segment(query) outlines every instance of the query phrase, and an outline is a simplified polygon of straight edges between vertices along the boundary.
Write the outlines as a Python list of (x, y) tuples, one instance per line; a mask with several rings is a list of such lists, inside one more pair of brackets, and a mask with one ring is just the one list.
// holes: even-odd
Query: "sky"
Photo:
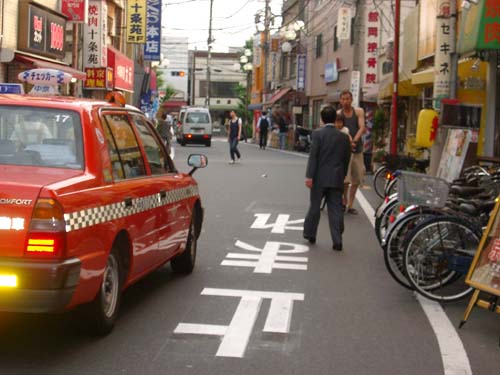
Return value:
[[(213, 8), (212, 35), (215, 40), (213, 47), (213, 52), (227, 52), (229, 47), (243, 47), (246, 40), (250, 39), (256, 32), (255, 21), (255, 14), (260, 11), (264, 15), (265, 5), (265, 0), (213, 0)], [(207, 49), (210, 7), (210, 0), (163, 0), (163, 11), (162, 35), (184, 36), (189, 38), (189, 48)], [(277, 15), (281, 13), (282, 0), (271, 0), (271, 13)], [(282, 18), (277, 16), (275, 25), (279, 26)]]

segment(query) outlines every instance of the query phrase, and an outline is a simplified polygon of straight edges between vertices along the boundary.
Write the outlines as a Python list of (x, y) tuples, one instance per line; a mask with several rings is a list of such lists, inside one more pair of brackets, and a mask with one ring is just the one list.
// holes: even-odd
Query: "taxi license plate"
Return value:
[(194, 133), (202, 133), (203, 131), (203, 129), (194, 129)]
[(0, 274), (0, 287), (15, 288), (17, 287), (17, 275), (7, 274)]

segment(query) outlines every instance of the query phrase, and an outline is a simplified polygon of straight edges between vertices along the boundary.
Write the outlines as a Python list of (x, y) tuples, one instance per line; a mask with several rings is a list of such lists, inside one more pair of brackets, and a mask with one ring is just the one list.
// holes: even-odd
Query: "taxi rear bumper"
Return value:
[(66, 305), (70, 302), (79, 280), (80, 274), (81, 263), (79, 259), (74, 258), (56, 262), (48, 262), (22, 261), (11, 259), (0, 259), (0, 274), (16, 275), (17, 279), (17, 287), (0, 287), (0, 311), (11, 312), (22, 312), (37, 313), (62, 311)]

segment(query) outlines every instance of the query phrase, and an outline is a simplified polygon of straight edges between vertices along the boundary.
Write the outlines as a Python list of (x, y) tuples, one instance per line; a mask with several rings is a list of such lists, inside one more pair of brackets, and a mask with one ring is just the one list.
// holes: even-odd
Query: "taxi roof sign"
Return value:
[(57, 86), (71, 82), (72, 76), (71, 74), (55, 69), (32, 69), (19, 73), (18, 78), (20, 81), (35, 85), (30, 92), (31, 95), (43, 96), (47, 95), (58, 95), (59, 93)]

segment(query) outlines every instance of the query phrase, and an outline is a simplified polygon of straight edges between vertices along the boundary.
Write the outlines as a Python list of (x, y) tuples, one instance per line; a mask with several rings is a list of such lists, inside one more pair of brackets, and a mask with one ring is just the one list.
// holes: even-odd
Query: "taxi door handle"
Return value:
[(132, 205), (132, 198), (128, 197), (124, 199), (125, 207), (131, 207)]
[(166, 192), (165, 190), (161, 190), (160, 193), (160, 198), (163, 199), (166, 197)]

